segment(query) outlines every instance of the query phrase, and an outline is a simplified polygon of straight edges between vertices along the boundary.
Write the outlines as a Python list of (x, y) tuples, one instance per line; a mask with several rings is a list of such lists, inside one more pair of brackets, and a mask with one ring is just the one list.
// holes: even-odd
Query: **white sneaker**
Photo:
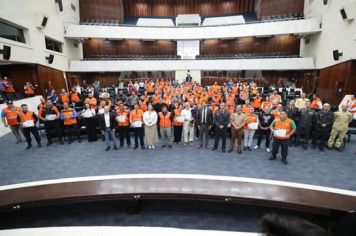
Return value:
[(155, 149), (155, 147), (156, 146), (152, 145), (152, 149)]
[(255, 149), (259, 149), (259, 146), (257, 145), (253, 148)]
[(271, 151), (269, 148), (266, 148), (267, 153), (268, 152), (272, 152)]
[(148, 149), (151, 149), (153, 147), (150, 145), (149, 144)]

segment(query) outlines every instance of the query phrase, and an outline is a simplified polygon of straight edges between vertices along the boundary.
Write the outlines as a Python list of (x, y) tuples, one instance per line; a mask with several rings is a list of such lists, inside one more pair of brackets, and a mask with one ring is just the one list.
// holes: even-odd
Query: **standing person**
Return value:
[(309, 102), (306, 102), (306, 108), (302, 108), (300, 111), (300, 118), (298, 124), (297, 141), (297, 145), (299, 145), (301, 136), (304, 135), (304, 139), (303, 148), (307, 149), (311, 132), (315, 122), (316, 113), (314, 109), (311, 108), (311, 102), (307, 101)]
[(249, 112), (246, 117), (246, 120), (244, 128), (244, 146), (243, 150), (247, 150), (252, 151), (251, 147), (253, 139), (254, 134), (256, 130), (257, 130), (259, 125), (259, 121), (258, 116), (254, 113), (254, 109), (255, 108), (251, 107)]
[(130, 117), (130, 113), (125, 107), (123, 103), (121, 103), (120, 102), (119, 107), (116, 111), (116, 119), (118, 128), (120, 143), (120, 148), (123, 148), (124, 144), (124, 140), (126, 137), (126, 142), (129, 149), (131, 147), (130, 130), (130, 120), (129, 122)]
[(142, 110), (138, 108), (138, 104), (136, 104), (135, 106), (134, 104), (134, 108), (130, 113), (130, 122), (134, 132), (134, 140), (135, 144), (134, 149), (137, 149), (139, 146), (138, 140), (140, 140), (141, 149), (145, 149), (144, 143), (143, 116), (143, 112)]
[(161, 137), (161, 141), (162, 143), (161, 148), (168, 146), (168, 148), (172, 148), (172, 142), (173, 144), (172, 135), (172, 114), (167, 109), (167, 105), (163, 105), (162, 107), (162, 111), (158, 113), (159, 117), (159, 122)]
[(30, 149), (32, 146), (32, 142), (30, 134), (32, 133), (36, 140), (39, 148), (41, 147), (41, 140), (39, 136), (38, 130), (36, 126), (36, 124), (38, 120), (38, 118), (34, 112), (28, 110), (28, 108), (26, 104), (22, 104), (21, 107), (21, 112), (19, 113), (20, 123), (22, 127), (23, 133), (26, 139), (28, 145), (26, 149)]
[(12, 81), (8, 80), (5, 76), (2, 82), (3, 88), (4, 88), (3, 92), (5, 97), (7, 101), (10, 101), (10, 95), (12, 95), (15, 99), (16, 101), (17, 99), (16, 92), (13, 85)]
[(70, 97), (68, 93), (67, 93), (65, 89), (62, 89), (60, 94), (59, 96), (60, 100), (59, 98), (61, 104), (63, 105), (65, 103), (70, 103)]
[(89, 93), (87, 98), (85, 99), (85, 103), (89, 103), (92, 109), (96, 110), (97, 108), (97, 100), (94, 96), (93, 98), (93, 94), (91, 93)]
[(47, 97), (48, 98), (46, 99), (51, 101), (53, 105), (57, 105), (57, 104), (59, 100), (57, 95), (54, 89), (52, 89), (49, 93)]
[(191, 145), (193, 145), (194, 135), (194, 130), (193, 119), (190, 105), (187, 101), (185, 104), (185, 108), (182, 110), (181, 115), (182, 116), (184, 117), (183, 129), (184, 139), (184, 145), (187, 145), (188, 143)]
[[(292, 119), (295, 123), (298, 128), (299, 125), (299, 120), (300, 114), (299, 110), (295, 105), (295, 100), (290, 100), (288, 105), (285, 109), (288, 118)], [(297, 138), (295, 133), (291, 138), (290, 141), (290, 145), (294, 144), (295, 147), (297, 144)]]
[(66, 130), (68, 134), (69, 140), (68, 139), (68, 144), (71, 144), (73, 141), (73, 133), (75, 133), (77, 137), (78, 142), (81, 143), (82, 141), (79, 130), (77, 122), (78, 113), (72, 108), (68, 106), (70, 105), (68, 103), (64, 103), (63, 105), (63, 109), (60, 116), (61, 120), (63, 120), (64, 124), (64, 130)]
[(174, 143), (179, 144), (181, 143), (183, 127), (184, 119), (185, 118), (181, 116), (181, 113), (183, 109), (183, 105), (181, 104), (179, 104), (175, 110), (174, 108), (174, 119), (173, 123), (174, 133)]
[(129, 106), (131, 109), (135, 107), (134, 106), (139, 104), (139, 98), (134, 91), (133, 93), (132, 91), (132, 95), (129, 97), (127, 102)]
[(77, 89), (73, 88), (72, 89), (72, 90), (70, 94), (70, 100), (72, 104), (73, 107), (76, 107), (80, 101), (80, 93), (75, 90)]
[(334, 115), (334, 121), (331, 132), (329, 140), (327, 145), (328, 149), (332, 149), (333, 145), (334, 146), (336, 150), (341, 151), (341, 147), (342, 145), (348, 129), (349, 124), (352, 121), (353, 117), (352, 113), (348, 111), (348, 108), (346, 104), (341, 105), (341, 111), (335, 112)]
[(214, 146), (212, 149), (212, 151), (217, 150), (217, 149), (219, 145), (219, 140), (221, 137), (222, 141), (222, 152), (225, 153), (226, 151), (226, 142), (227, 130), (227, 126), (229, 122), (229, 114), (227, 110), (226, 111), (225, 103), (221, 103), (220, 106), (220, 108), (215, 115), (214, 119), (215, 127), (215, 139)]
[(333, 123), (334, 115), (330, 110), (330, 105), (327, 103), (325, 103), (322, 110), (316, 114), (316, 120), (315, 131), (313, 135), (312, 146), (313, 149), (315, 149), (317, 144), (317, 139), (320, 139), (320, 142), (319, 147), (320, 151), (323, 151)]
[(299, 109), (306, 108), (306, 102), (310, 101), (308, 100), (310, 99), (306, 98), (306, 94), (305, 93), (301, 93), (301, 98), (296, 99), (295, 106)]
[(33, 97), (35, 92), (35, 88), (31, 83), (27, 82), (26, 83), (24, 87), (24, 92), (27, 98), (28, 97)]
[(232, 114), (230, 120), (231, 118), (231, 126), (232, 124), (231, 130), (231, 134), (230, 147), (228, 151), (229, 153), (233, 151), (234, 150), (235, 140), (236, 139), (237, 139), (238, 147), (238, 153), (241, 154), (242, 152), (242, 144), (244, 131), (244, 127), (246, 120), (246, 113), (245, 115), (242, 111), (242, 106), (240, 105), (238, 105), (235, 113)]
[(282, 101), (281, 97), (275, 89), (270, 97), (270, 100), (272, 103), (273, 108), (277, 108), (278, 105), (282, 103)]
[(18, 120), (18, 115), (21, 110), (20, 107), (15, 106), (12, 101), (10, 101), (10, 100), (6, 102), (7, 107), (3, 109), (1, 115), (2, 121), (5, 127), (9, 127), (10, 125), (10, 128), (17, 140), (17, 144), (21, 142), (22, 140), (22, 138), (20, 132), (21, 129), (20, 124)]
[(143, 121), (145, 125), (144, 130), (145, 128), (145, 132), (146, 144), (148, 145), (148, 149), (154, 149), (156, 144), (158, 140), (157, 127), (157, 121), (158, 119), (157, 114), (154, 110), (152, 104), (149, 104), (147, 108), (149, 108), (143, 114)]
[(102, 132), (105, 135), (106, 151), (109, 151), (111, 147), (110, 146), (110, 138), (113, 144), (113, 149), (116, 150), (117, 150), (117, 146), (115, 134), (116, 126), (115, 115), (111, 113), (110, 112), (110, 108), (109, 106), (105, 106), (104, 111), (104, 113), (99, 116), (99, 121)]
[(81, 117), (82, 117), (84, 121), (84, 125), (85, 125), (87, 129), (88, 141), (91, 142), (97, 141), (97, 133), (96, 126), (97, 126), (96, 111), (92, 108), (91, 107), (89, 103), (85, 103), (84, 107), (84, 111), (81, 113)]
[(258, 137), (257, 144), (255, 147), (255, 149), (259, 149), (262, 142), (263, 137), (265, 137), (266, 141), (265, 142), (266, 151), (269, 152), (270, 152), (270, 143), (271, 133), (270, 126), (274, 120), (274, 116), (271, 114), (271, 110), (270, 108), (266, 108), (259, 114), (258, 118), (259, 120), (259, 124)]
[[(199, 138), (200, 144), (199, 148), (203, 148), (203, 144), (205, 148), (209, 148), (209, 132), (213, 124), (213, 114), (210, 108), (209, 109), (205, 100), (203, 101), (202, 102), (202, 106), (198, 111), (196, 122), (199, 130)], [(203, 143), (203, 138), (205, 138), (204, 141)]]
[(47, 146), (50, 146), (53, 142), (52, 143), (53, 133), (55, 133), (56, 134), (62, 146), (64, 143), (62, 137), (62, 130), (60, 126), (59, 120), (60, 114), (57, 107), (52, 104), (51, 100), (47, 100), (46, 104), (44, 106), (40, 108), (38, 116), (44, 122), (46, 134), (48, 142), (47, 141)]
[(311, 108), (312, 108), (317, 111), (319, 111), (323, 108), (321, 99), (319, 97), (318, 98), (316, 94), (313, 94), (313, 99), (311, 103)]
[(272, 156), (268, 159), (271, 160), (275, 160), (278, 152), (279, 146), (281, 146), (282, 161), (286, 166), (288, 163), (287, 159), (288, 153), (289, 139), (293, 134), (296, 130), (296, 126), (294, 121), (288, 118), (287, 117), (286, 112), (282, 111), (280, 114), (280, 118), (272, 122), (270, 128), (273, 133), (274, 138), (273, 143)]

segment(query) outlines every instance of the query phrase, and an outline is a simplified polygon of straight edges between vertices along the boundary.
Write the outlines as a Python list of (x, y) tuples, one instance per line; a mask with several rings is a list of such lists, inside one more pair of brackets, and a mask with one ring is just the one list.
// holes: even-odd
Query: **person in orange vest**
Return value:
[(41, 147), (41, 138), (40, 138), (36, 124), (38, 120), (38, 119), (37, 115), (33, 112), (28, 110), (28, 108), (27, 104), (22, 104), (21, 107), (21, 112), (19, 113), (20, 123), (21, 124), (23, 133), (26, 139), (28, 145), (26, 149), (30, 149), (32, 146), (32, 142), (30, 134), (32, 133), (36, 140), (39, 148)]
[(63, 120), (64, 126), (65, 131), (67, 131), (69, 139), (67, 144), (71, 144), (73, 141), (73, 133), (75, 133), (77, 137), (78, 142), (81, 143), (82, 141), (77, 123), (77, 119), (78, 115), (75, 109), (71, 108), (68, 103), (64, 103), (63, 105), (63, 109), (61, 112), (60, 119)]
[(51, 100), (47, 100), (46, 104), (40, 108), (38, 115), (39, 118), (44, 122), (47, 139), (48, 141), (47, 146), (48, 146), (52, 145), (53, 141), (52, 143), (53, 134), (56, 134), (58, 137), (61, 145), (65, 144), (64, 143), (62, 137), (62, 130), (59, 123), (60, 113), (57, 107), (52, 104)]
[(18, 120), (18, 116), (20, 111), (20, 107), (15, 106), (12, 101), (11, 102), (10, 100), (6, 102), (7, 107), (3, 109), (1, 115), (2, 121), (5, 127), (9, 127), (16, 138), (17, 139), (17, 143), (19, 143), (23, 140), (22, 139), (20, 132), (21, 131), (20, 124)]
[(268, 159), (271, 160), (275, 160), (278, 152), (279, 146), (281, 146), (282, 161), (286, 166), (288, 163), (287, 159), (288, 153), (289, 139), (296, 131), (296, 126), (294, 121), (288, 118), (286, 112), (282, 111), (280, 114), (280, 118), (272, 122), (270, 127), (271, 131), (273, 134), (274, 138), (272, 152), (272, 156)]
[(27, 97), (33, 97), (35, 92), (35, 88), (31, 83), (27, 82), (26, 81), (26, 85), (24, 87), (24, 92)]
[(95, 111), (97, 108), (97, 100), (94, 96), (93, 98), (93, 94), (91, 93), (89, 93), (87, 98), (85, 99), (85, 103), (89, 103), (91, 105), (91, 109), (92, 107)]
[(10, 96), (8, 95), (12, 95), (15, 99), (16, 101), (17, 99), (17, 98), (14, 87), (12, 81), (8, 80), (9, 79), (5, 76), (2, 82), (2, 87), (4, 87), (4, 88), (3, 92), (5, 97), (7, 101), (10, 101)]
[(262, 110), (269, 109), (271, 110), (273, 108), (272, 103), (270, 100), (270, 97), (267, 96), (265, 99), (266, 100), (262, 102), (261, 107)]
[(132, 147), (131, 146), (130, 133), (130, 124), (129, 120), (130, 116), (130, 112), (126, 109), (123, 103), (121, 103), (120, 102), (119, 107), (116, 111), (116, 118), (119, 135), (120, 145), (120, 149), (123, 148), (124, 144), (124, 140), (126, 137), (126, 140), (128, 148)]
[(174, 138), (173, 142), (177, 144), (181, 143), (181, 142), (183, 127), (184, 120), (182, 121), (181, 111), (183, 110), (183, 105), (180, 103), (178, 103), (174, 106), (176, 107), (174, 110), (174, 119), (173, 123), (174, 133)]
[(172, 123), (173, 117), (171, 113), (167, 109), (167, 105), (163, 105), (162, 107), (162, 111), (158, 113), (159, 123), (160, 128), (161, 140), (162, 143), (161, 148), (163, 148), (167, 146), (168, 148), (172, 148), (172, 142), (173, 144), (172, 135), (172, 130), (171, 132), (172, 127)]
[(311, 108), (312, 108), (316, 111), (318, 111), (322, 109), (322, 102), (320, 98), (316, 96), (318, 95), (314, 94), (313, 95), (313, 99), (311, 104)]
[(244, 101), (246, 102), (245, 103), (242, 107), (242, 112), (247, 115), (248, 114), (250, 113), (250, 108), (252, 107), (250, 103), (250, 100), (248, 99)]
[(70, 101), (70, 99), (69, 94), (64, 90), (66, 89), (62, 89), (60, 94), (59, 95), (60, 103), (61, 101), (62, 105), (65, 103), (69, 103)]
[(272, 95), (270, 96), (270, 100), (272, 103), (272, 105), (275, 109), (278, 105), (278, 104), (282, 103), (282, 101), (281, 97), (276, 90), (274, 90)]
[(214, 82), (214, 84), (211, 89), (213, 90), (211, 91), (215, 94), (218, 94), (220, 91), (220, 87), (217, 82)]
[(283, 111), (283, 107), (282, 104), (277, 104), (279, 105), (275, 108), (277, 109), (272, 110), (271, 113), (274, 117), (276, 119), (278, 119), (280, 117), (280, 113)]
[(253, 98), (253, 102), (252, 104), (256, 112), (257, 112), (261, 111), (262, 99), (262, 95), (261, 97), (260, 93), (257, 92), (255, 96)]
[(79, 104), (80, 100), (80, 95), (76, 90), (75, 88), (72, 88), (70, 95), (70, 100), (71, 102), (73, 107), (76, 107), (77, 105), (78, 102)]
[(247, 150), (252, 151), (251, 147), (253, 139), (254, 134), (256, 130), (257, 130), (259, 125), (259, 121), (258, 117), (254, 112), (254, 108), (250, 106), (250, 110), (246, 117), (244, 129), (244, 145), (243, 150)]
[(134, 132), (134, 138), (135, 144), (134, 149), (137, 149), (139, 145), (138, 140), (139, 138), (140, 140), (141, 149), (145, 149), (144, 143), (143, 124), (143, 111), (140, 109), (139, 108), (137, 103), (135, 106), (134, 104), (134, 108), (130, 113), (130, 121), (132, 128)]

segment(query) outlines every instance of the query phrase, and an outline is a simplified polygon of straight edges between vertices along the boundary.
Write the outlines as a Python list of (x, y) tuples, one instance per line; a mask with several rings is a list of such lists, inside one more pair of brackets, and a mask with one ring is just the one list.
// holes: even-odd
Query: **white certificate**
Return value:
[(58, 117), (54, 114), (49, 114), (51, 115), (46, 115), (46, 120), (52, 121), (56, 119)]
[(249, 123), (248, 126), (248, 128), (254, 130), (258, 129), (258, 123), (256, 122), (252, 122), (254, 123)]
[(274, 104), (276, 104), (280, 101), (277, 99), (273, 99), (272, 102)]
[(185, 121), (185, 117), (183, 116), (179, 116), (174, 119), (178, 122), (184, 123), (183, 122)]
[(126, 117), (124, 116), (117, 116), (116, 119), (117, 122), (125, 122), (126, 121)]
[(22, 123), (24, 124), (22, 126), (25, 128), (34, 127), (34, 125), (35, 125), (33, 120), (29, 120)]
[(132, 127), (133, 127), (137, 128), (142, 127), (142, 121), (136, 121), (132, 123)]
[(287, 130), (285, 129), (279, 129), (274, 131), (275, 135), (275, 136), (280, 137), (285, 137), (287, 133)]

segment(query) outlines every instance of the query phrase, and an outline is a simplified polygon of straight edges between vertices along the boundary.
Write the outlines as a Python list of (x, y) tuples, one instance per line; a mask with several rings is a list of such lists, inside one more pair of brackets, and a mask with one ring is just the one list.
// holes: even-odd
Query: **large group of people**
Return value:
[[(85, 82), (81, 85), (75, 85), (69, 93), (64, 88), (57, 94), (55, 90), (51, 90), (38, 106), (38, 116), (24, 104), (20, 107), (16, 107), (11, 100), (7, 101), (7, 106), (1, 113), (2, 120), (5, 126), (10, 127), (19, 144), (22, 140), (21, 132), (25, 136), (27, 143), (27, 149), (32, 148), (31, 133), (35, 138), (39, 147), (41, 147), (41, 141), (36, 123), (43, 124), (47, 138), (47, 146), (51, 145), (56, 136), (59, 140), (60, 144), (64, 144), (64, 136), (68, 138), (68, 143), (72, 143), (76, 137), (78, 143), (82, 142), (81, 127), (85, 126), (87, 137), (89, 142), (97, 141), (100, 131), (106, 144), (106, 151), (124, 148), (125, 140), (127, 147), (131, 147), (130, 131), (133, 131), (134, 141), (133, 149), (141, 148), (155, 149), (159, 142), (161, 148), (171, 148), (176, 144), (191, 145), (197, 144), (197, 148), (205, 148), (214, 151), (221, 147), (222, 152), (233, 152), (237, 139), (237, 152), (250, 151), (260, 148), (264, 139), (266, 151), (271, 153), (270, 160), (276, 160), (279, 147), (281, 148), (282, 162), (287, 165), (288, 149), (289, 145), (300, 146), (307, 150), (311, 139), (311, 148), (319, 147), (322, 152), (324, 148), (341, 150), (348, 127), (356, 110), (356, 101), (354, 96), (346, 103), (342, 105), (340, 111), (332, 112), (329, 104), (323, 103), (315, 94), (310, 101), (304, 93), (294, 100), (289, 100), (286, 107), (280, 94), (276, 90), (269, 94), (261, 94), (255, 83), (240, 82), (236, 83), (231, 81), (219, 86), (217, 82), (210, 86), (202, 86), (198, 83), (189, 81), (181, 83), (161, 79), (157, 81), (130, 82), (125, 89), (122, 84), (118, 87), (101, 89), (99, 81), (90, 86)], [(253, 139), (256, 135), (258, 143), (253, 147)], [(209, 146), (210, 137), (214, 137), (213, 146)], [(227, 147), (227, 137), (231, 138)]]

